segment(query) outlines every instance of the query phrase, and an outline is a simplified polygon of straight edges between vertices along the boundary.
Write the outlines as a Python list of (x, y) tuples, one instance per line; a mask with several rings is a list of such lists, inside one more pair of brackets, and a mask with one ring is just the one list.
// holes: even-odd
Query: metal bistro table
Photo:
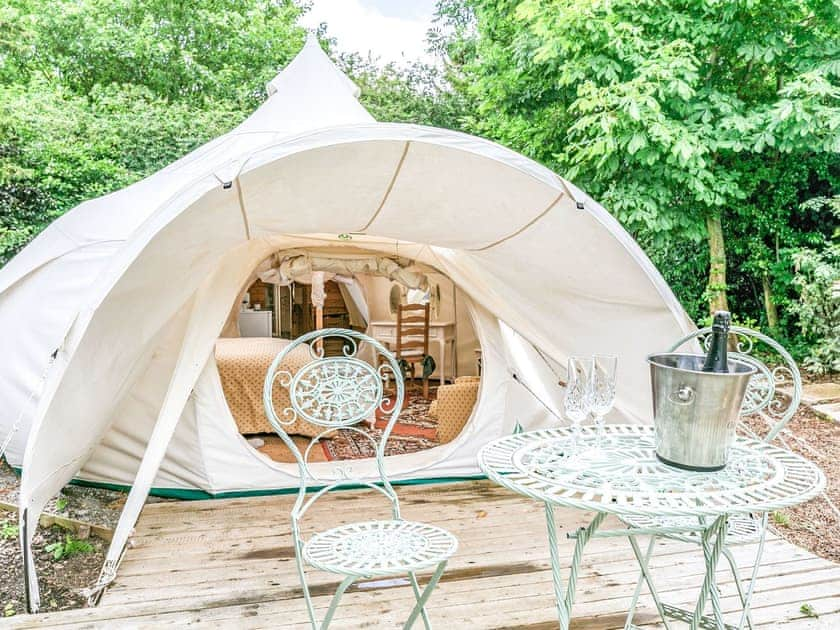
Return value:
[[(673, 609), (661, 603), (636, 536), (682, 533), (700, 535), (706, 563), (706, 573), (695, 610), (689, 617), (690, 627), (724, 627), (715, 572), (725, 541), (728, 517), (737, 514), (765, 513), (807, 501), (823, 490), (826, 478), (818, 467), (794, 453), (755, 440), (738, 438), (731, 448), (728, 467), (718, 472), (689, 472), (663, 464), (655, 457), (655, 439), (653, 427), (633, 425), (606, 425), (599, 456), (595, 455), (596, 429), (582, 426), (575, 455), (570, 456), (573, 434), (570, 428), (555, 428), (510, 435), (487, 444), (478, 455), (479, 465), (488, 478), (510, 490), (544, 503), (558, 616), (561, 629), (568, 630), (583, 549), (591, 537), (627, 536), (666, 629)], [(596, 512), (588, 526), (566, 535), (576, 541), (566, 584), (562, 579), (553, 506), (558, 506)], [(682, 517), (690, 520), (683, 526), (597, 530), (609, 513), (619, 517)], [(714, 619), (703, 616), (706, 599), (711, 597)]]

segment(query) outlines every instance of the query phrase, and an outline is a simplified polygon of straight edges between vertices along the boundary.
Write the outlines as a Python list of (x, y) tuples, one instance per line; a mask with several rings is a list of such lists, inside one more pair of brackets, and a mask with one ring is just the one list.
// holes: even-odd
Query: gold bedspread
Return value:
[[(241, 433), (274, 433), (273, 429), (266, 418), (262, 400), (264, 380), (271, 363), (280, 351), (289, 344), (287, 339), (255, 338), (221, 338), (216, 341), (215, 358), (227, 403)], [(312, 360), (308, 347), (304, 345), (295, 349), (285, 358), (281, 367), (294, 374)], [(279, 416), (290, 405), (288, 390), (275, 382), (273, 393), (274, 406)], [(288, 433), (313, 437), (324, 429), (301, 420), (286, 428)]]

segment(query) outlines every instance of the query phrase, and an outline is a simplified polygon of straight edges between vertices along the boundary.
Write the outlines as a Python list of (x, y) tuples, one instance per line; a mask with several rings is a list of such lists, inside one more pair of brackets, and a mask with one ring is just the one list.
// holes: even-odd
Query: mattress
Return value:
[[(262, 400), (265, 377), (272, 361), (291, 342), (283, 339), (253, 337), (249, 338), (221, 338), (216, 341), (215, 358), (227, 403), (241, 434), (264, 433), (273, 433), (274, 429), (266, 418)], [(294, 374), (312, 360), (308, 347), (304, 345), (293, 350), (283, 361), (281, 368)], [(283, 410), (290, 407), (288, 390), (276, 382), (273, 391), (273, 403), (277, 414), (282, 418)], [(288, 433), (313, 437), (324, 429), (302, 420), (298, 420), (286, 429)]]

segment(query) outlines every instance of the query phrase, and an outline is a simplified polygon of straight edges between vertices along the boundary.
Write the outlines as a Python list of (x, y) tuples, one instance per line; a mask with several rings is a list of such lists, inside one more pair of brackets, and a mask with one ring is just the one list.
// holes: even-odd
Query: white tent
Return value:
[[(28, 546), (44, 504), (72, 478), (133, 486), (112, 546), (104, 577), (109, 577), (150, 488), (174, 491), (200, 490), (212, 495), (281, 489), (296, 485), (296, 469), (256, 453), (238, 433), (225, 403), (213, 357), (213, 346), (246, 280), (266, 257), (286, 250), (353, 251), (409, 258), (450, 277), (464, 297), (483, 351), (483, 377), (478, 403), (462, 434), (450, 443), (424, 452), (390, 457), (387, 470), (396, 480), (476, 475), (476, 453), (483, 443), (522, 425), (549, 420), (511, 378), (513, 372), (549, 401), (556, 393), (556, 379), (540, 354), (561, 365), (573, 353), (611, 352), (621, 361), (615, 417), (631, 422), (646, 422), (650, 403), (644, 357), (687, 332), (693, 325), (638, 245), (602, 207), (567, 181), (532, 161), (486, 140), (442, 129), (375, 122), (357, 101), (358, 91), (310, 38), (301, 53), (269, 85), (269, 99), (240, 126), (136, 185), (78, 206), (50, 226), (0, 272), (0, 398), (4, 404), (3, 434), (16, 429), (6, 457), (23, 470), (21, 500), (24, 543)], [(30, 564), (30, 593), (38, 597)]]

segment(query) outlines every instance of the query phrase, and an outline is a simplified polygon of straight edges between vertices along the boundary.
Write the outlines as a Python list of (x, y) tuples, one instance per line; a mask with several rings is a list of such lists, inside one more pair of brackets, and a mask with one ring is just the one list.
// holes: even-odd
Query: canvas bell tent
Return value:
[[(297, 468), (260, 455), (239, 435), (227, 409), (213, 357), (213, 346), (248, 280), (263, 261), (287, 251), (313, 251), (336, 258), (359, 255), (408, 259), (453, 281), (482, 350), (483, 370), (478, 402), (463, 432), (450, 443), (422, 452), (388, 457), (388, 474), (398, 480), (476, 475), (476, 453), (484, 443), (512, 430), (555, 421), (517, 380), (550, 406), (557, 400), (557, 381), (568, 355), (608, 351), (620, 357), (616, 419), (645, 423), (650, 407), (645, 355), (665, 347), (694, 327), (663, 280), (632, 238), (601, 206), (568, 182), (533, 161), (486, 140), (446, 130), (412, 125), (376, 123), (359, 103), (357, 89), (311, 38), (296, 58), (269, 84), (267, 101), (240, 126), (148, 178), (125, 189), (80, 205), (55, 222), (0, 271), (0, 396), (3, 402), (2, 437), (12, 433), (7, 460), (23, 470), (20, 496), (25, 547), (31, 540), (43, 505), (72, 479), (133, 486), (102, 577), (107, 582), (149, 491), (201, 491), (210, 495), (278, 490), (295, 486)], [(38, 588), (30, 562), (29, 585), (35, 607)]]

